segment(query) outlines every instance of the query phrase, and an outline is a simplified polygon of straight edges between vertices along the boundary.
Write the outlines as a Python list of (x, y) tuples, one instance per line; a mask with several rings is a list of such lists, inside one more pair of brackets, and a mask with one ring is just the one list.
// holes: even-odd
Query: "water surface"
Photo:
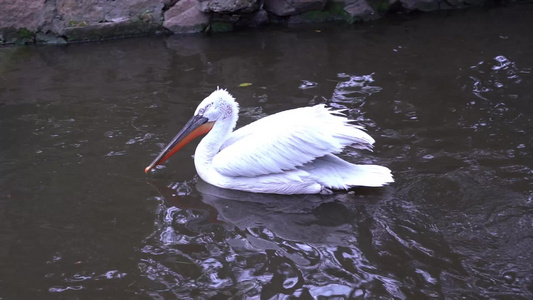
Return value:
[[(277, 28), (210, 36), (156, 37), (63, 46), (0, 48), (0, 299), (283, 299), (340, 298), (397, 299), (533, 299), (533, 229), (532, 88), (533, 10), (530, 4), (495, 10), (407, 16), (355, 26), (321, 25), (296, 28)], [(142, 170), (190, 117), (199, 102), (218, 86), (229, 89), (241, 105), (239, 126), (282, 110), (320, 103), (347, 109), (349, 116), (365, 127), (376, 140), (374, 153), (346, 150), (342, 156), (350, 162), (382, 164), (392, 169), (397, 183), (381, 189), (362, 189), (330, 196), (291, 196), (259, 195), (218, 189), (197, 179), (192, 158), (197, 141), (185, 148), (149, 177)]]

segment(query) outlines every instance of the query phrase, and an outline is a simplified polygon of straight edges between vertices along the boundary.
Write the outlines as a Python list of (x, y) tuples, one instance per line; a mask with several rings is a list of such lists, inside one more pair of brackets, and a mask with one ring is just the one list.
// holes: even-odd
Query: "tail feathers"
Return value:
[(380, 187), (394, 182), (390, 169), (383, 166), (375, 165), (352, 165), (353, 172), (351, 176), (348, 178), (346, 183), (351, 186)]
[(349, 163), (333, 155), (327, 155), (303, 166), (302, 169), (306, 171), (314, 177), (319, 183), (328, 188), (335, 189), (348, 189), (355, 186), (376, 187), (380, 187), (388, 184), (394, 182), (390, 169), (377, 165), (357, 165)]

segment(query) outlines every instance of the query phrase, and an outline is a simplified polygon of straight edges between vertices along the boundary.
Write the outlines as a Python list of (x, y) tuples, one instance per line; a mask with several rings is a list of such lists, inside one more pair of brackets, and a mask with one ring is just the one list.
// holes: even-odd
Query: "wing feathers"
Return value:
[(337, 111), (328, 110), (324, 105), (318, 105), (311, 107), (299, 108), (278, 113), (264, 118), (233, 132), (229, 139), (223, 144), (221, 151), (213, 158), (213, 166), (217, 172), (227, 176), (242, 176), (251, 177), (282, 172), (295, 169), (319, 157), (332, 153), (339, 153), (345, 147), (350, 145), (355, 148), (371, 150), (374, 140), (358, 126), (349, 123), (348, 119)]
[(304, 165), (301, 169), (307, 172), (317, 180), (321, 184), (329, 188), (338, 189), (346, 189), (355, 186), (379, 187), (394, 182), (391, 172), (388, 168), (376, 165), (357, 165), (349, 163), (333, 155), (325, 155), (308, 164)]

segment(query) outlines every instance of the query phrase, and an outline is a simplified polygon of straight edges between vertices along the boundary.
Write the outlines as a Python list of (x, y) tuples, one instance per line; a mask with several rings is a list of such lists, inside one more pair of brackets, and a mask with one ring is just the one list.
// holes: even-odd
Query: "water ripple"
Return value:
[(351, 75), (343, 73), (339, 73), (337, 76), (341, 81), (336, 86), (330, 101), (340, 108), (346, 108), (351, 107), (356, 104), (363, 105), (366, 98), (371, 95), (380, 92), (383, 88), (370, 84), (375, 81), (372, 79), (373, 74), (365, 75)]
[[(199, 206), (182, 206), (175, 190), (162, 186), (157, 187), (161, 194), (166, 196), (165, 202), (180, 204), (161, 209), (160, 221), (156, 222), (157, 230), (147, 240), (144, 252), (160, 263), (159, 268), (166, 270), (170, 267), (164, 261), (169, 255), (187, 258), (187, 263), (197, 271), (190, 277), (179, 277), (181, 294), (196, 288), (202, 297), (208, 297), (213, 289), (224, 295), (236, 287), (243, 287), (238, 293), (252, 297), (268, 298), (278, 295), (329, 295), (348, 298), (354, 295), (385, 295), (406, 300), (414, 295), (405, 293), (404, 286), (424, 286), (421, 293), (431, 297), (438, 297), (439, 278), (432, 264), (456, 266), (452, 258), (444, 258), (441, 249), (438, 257), (434, 250), (448, 247), (440, 235), (440, 231), (430, 221), (426, 229), (417, 226), (420, 220), (398, 220), (390, 214), (403, 214), (392, 211), (386, 206), (374, 212), (371, 218), (351, 215), (365, 212), (346, 212), (346, 216), (338, 215), (339, 222), (331, 222), (332, 214), (338, 214), (341, 207), (348, 208), (337, 202), (338, 196), (329, 200), (314, 196), (303, 199), (294, 198), (296, 205), (287, 206), (285, 198), (268, 195), (256, 195), (219, 189), (199, 182), (197, 188), (200, 194), (190, 194)], [(413, 206), (403, 203), (401, 210), (407, 209), (410, 215), (427, 218)], [(155, 281), (167, 280), (150, 274), (155, 273), (144, 266), (142, 270)], [(405, 264), (401, 269), (387, 267), (386, 261)], [(356, 223), (377, 219), (370, 229)], [(448, 269), (453, 275), (462, 273), (453, 267)], [(430, 259), (427, 263), (411, 265), (413, 259), (418, 262)], [(327, 222), (320, 222), (322, 215), (328, 218)], [(408, 273), (407, 279), (402, 279), (404, 271)], [(187, 242), (180, 242), (186, 234)], [(184, 219), (175, 218), (180, 213)], [(177, 236), (175, 229), (183, 234)], [(316, 217), (310, 218), (309, 211)], [(368, 231), (372, 237), (367, 240)], [(174, 184), (178, 189), (182, 184)], [(169, 288), (176, 292), (178, 288)]]
[[(490, 61), (481, 61), (475, 65), (469, 68), (475, 73), (469, 77), (473, 80), (472, 88), (472, 92), (479, 98), (483, 100), (490, 100), (486, 97), (494, 97), (491, 93), (496, 92), (499, 94), (507, 90), (511, 90), (513, 85), (519, 85), (523, 80), (522, 75), (531, 73), (531, 68), (519, 68), (516, 63), (512, 61), (508, 58), (502, 55), (498, 55)], [(513, 97), (512, 93), (507, 96)], [(493, 101), (498, 99), (489, 99)]]

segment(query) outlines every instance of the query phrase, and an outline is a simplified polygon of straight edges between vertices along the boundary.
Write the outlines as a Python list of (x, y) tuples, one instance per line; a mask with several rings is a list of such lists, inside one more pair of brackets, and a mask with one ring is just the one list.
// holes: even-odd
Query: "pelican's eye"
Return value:
[(200, 115), (203, 115), (205, 112), (206, 111), (213, 105), (213, 103), (209, 103), (209, 104), (205, 106), (206, 107), (200, 109), (199, 112)]

